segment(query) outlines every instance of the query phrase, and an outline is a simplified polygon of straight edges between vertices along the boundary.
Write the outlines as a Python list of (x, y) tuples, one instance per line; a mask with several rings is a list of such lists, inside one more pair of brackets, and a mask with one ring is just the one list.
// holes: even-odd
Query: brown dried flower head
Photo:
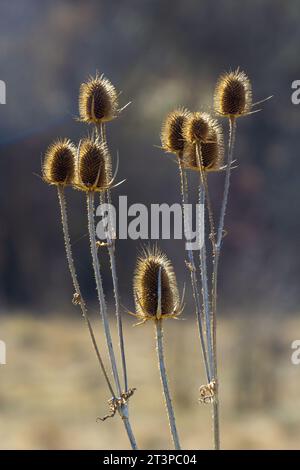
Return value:
[(223, 74), (218, 80), (214, 97), (214, 104), (215, 110), (218, 114), (229, 117), (238, 117), (247, 114), (251, 111), (252, 103), (252, 93), (250, 80), (244, 72), (237, 69), (236, 71)]
[(95, 77), (90, 77), (88, 81), (81, 84), (79, 95), (79, 105), (80, 119), (85, 122), (89, 123), (98, 124), (110, 121), (116, 117), (118, 113), (118, 95), (116, 89), (109, 80), (97, 74)]
[(186, 142), (193, 144), (197, 142), (202, 142), (207, 140), (211, 123), (211, 118), (209, 114), (202, 112), (195, 112), (190, 115), (186, 121), (183, 128), (183, 136)]
[(42, 170), (44, 181), (50, 184), (57, 185), (65, 185), (70, 184), (73, 182), (75, 171), (75, 161), (76, 149), (69, 139), (58, 139), (49, 146), (45, 154)]
[(111, 163), (111, 158), (107, 146), (102, 142), (100, 142), (98, 138), (86, 137), (80, 143), (78, 151), (78, 160), (77, 164), (76, 187), (84, 191), (103, 191), (109, 188), (112, 182)]
[[(222, 128), (218, 122), (214, 119), (210, 118), (209, 123), (209, 130), (207, 136), (207, 141), (198, 143), (200, 152), (199, 157), (203, 164), (202, 170), (209, 171), (218, 171), (222, 167), (224, 159), (224, 141)], [(183, 154), (183, 158), (182, 162), (184, 167), (195, 171), (199, 171), (199, 168), (196, 143), (187, 145)]]
[(134, 276), (133, 287), (136, 310), (135, 316), (139, 318), (143, 324), (146, 320), (173, 317), (178, 316), (182, 310), (180, 303), (176, 278), (172, 265), (166, 255), (162, 253), (158, 248), (147, 250), (138, 258)]
[(190, 115), (190, 113), (187, 109), (183, 108), (179, 108), (169, 113), (162, 127), (161, 136), (161, 141), (163, 149), (167, 152), (177, 154), (183, 151), (185, 143), (183, 133), (183, 128)]

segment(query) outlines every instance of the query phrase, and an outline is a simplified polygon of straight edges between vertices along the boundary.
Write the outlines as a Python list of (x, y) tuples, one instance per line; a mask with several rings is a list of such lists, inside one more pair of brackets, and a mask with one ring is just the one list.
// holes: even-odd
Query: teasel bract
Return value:
[(169, 259), (156, 247), (144, 251), (137, 261), (133, 282), (133, 290), (136, 309), (136, 313), (128, 312), (142, 320), (137, 324), (142, 324), (149, 320), (153, 320), (156, 328), (156, 338), (158, 359), (161, 379), (171, 433), (175, 449), (180, 449), (180, 445), (173, 407), (171, 399), (165, 365), (163, 339), (163, 332), (162, 323), (165, 318), (176, 318), (182, 312), (183, 306), (183, 302), (179, 298), (177, 283), (173, 267)]
[(80, 120), (87, 123), (96, 125), (113, 120), (119, 114), (118, 103), (118, 94), (111, 82), (102, 75), (96, 74), (96, 77), (90, 77), (87, 82), (82, 83), (80, 87), (79, 98), (79, 104)]

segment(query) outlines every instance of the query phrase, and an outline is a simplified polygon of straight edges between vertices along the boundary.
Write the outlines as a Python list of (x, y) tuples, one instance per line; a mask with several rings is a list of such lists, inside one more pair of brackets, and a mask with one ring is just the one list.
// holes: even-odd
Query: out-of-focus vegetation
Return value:
[[(236, 151), (239, 167), (234, 173), (227, 222), (230, 232), (226, 240), (221, 266), (221, 297), (229, 309), (251, 307), (255, 311), (273, 308), (279, 311), (292, 311), (299, 302), (298, 282), (300, 271), (299, 257), (295, 255), (299, 229), (298, 185), (299, 163), (298, 153), (300, 108), (290, 103), (291, 82), (299, 77), (298, 59), (300, 38), (298, 1), (264, 0), (213, 2), (153, 0), (149, 2), (132, 1), (114, 2), (93, 0), (81, 1), (38, 1), (34, 0), (1, 3), (0, 28), (1, 48), (0, 52), (1, 78), (7, 85), (7, 104), (0, 107), (0, 215), (1, 219), (0, 248), (0, 306), (4, 309), (26, 305), (46, 310), (68, 306), (70, 294), (55, 193), (34, 174), (40, 172), (40, 159), (50, 141), (57, 136), (69, 136), (76, 141), (87, 130), (72, 118), (78, 115), (77, 99), (80, 82), (97, 69), (107, 75), (122, 93), (121, 104), (133, 101), (120, 118), (109, 126), (109, 140), (114, 157), (118, 149), (120, 154), (120, 177), (128, 180), (113, 195), (127, 194), (130, 202), (179, 202), (178, 177), (175, 165), (158, 149), (160, 126), (166, 112), (178, 105), (185, 104), (193, 110), (211, 106), (214, 84), (220, 72), (239, 66), (248, 73), (253, 83), (254, 101), (273, 94), (273, 100), (263, 105), (263, 112), (239, 121)], [(83, 196), (70, 191), (74, 252), (81, 258), (80, 273), (87, 296), (94, 294), (94, 285), (89, 273), (89, 255), (86, 249), (86, 224)], [(130, 290), (130, 279), (138, 244), (132, 241), (118, 243), (120, 276), (124, 301)], [(162, 246), (175, 263), (178, 276), (185, 277), (181, 244), (164, 242)], [(223, 175), (212, 175), (215, 185), (215, 202), (219, 201)]]
[[(56, 316), (42, 320), (26, 315), (19, 315), (12, 319), (7, 317), (1, 319), (1, 333), (8, 346), (8, 364), (1, 367), (0, 408), (1, 419), (0, 434), (0, 448), (5, 449), (20, 448), (49, 449), (71, 448), (102, 449), (117, 449), (128, 448), (128, 443), (120, 420), (116, 417), (105, 422), (96, 422), (96, 418), (107, 413), (107, 392), (82, 321), (66, 320)], [(299, 367), (292, 365), (290, 359), (290, 345), (299, 324), (294, 320), (277, 322), (276, 326), (268, 315), (257, 322), (245, 317), (241, 320), (230, 319), (220, 322), (220, 343), (219, 347), (221, 386), (221, 427), (223, 448), (272, 449), (299, 448), (300, 416), (300, 403), (299, 394), (300, 382)], [(195, 322), (169, 320), (164, 323), (167, 366), (180, 435), (184, 448), (212, 448), (210, 406), (197, 404), (199, 384), (204, 377)], [(126, 324), (127, 351), (131, 386), (138, 387), (130, 404), (131, 419), (140, 447), (151, 449), (168, 448), (172, 447), (160, 384), (155, 348), (154, 327), (151, 322), (141, 327), (131, 328), (132, 322)], [(101, 331), (100, 320), (94, 319), (97, 332)]]

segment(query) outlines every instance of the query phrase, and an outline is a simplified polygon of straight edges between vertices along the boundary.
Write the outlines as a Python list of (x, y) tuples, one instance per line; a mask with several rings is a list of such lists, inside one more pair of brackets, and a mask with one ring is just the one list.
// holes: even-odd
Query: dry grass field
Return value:
[[(7, 343), (7, 364), (0, 367), (0, 445), (2, 449), (116, 449), (129, 448), (119, 417), (98, 423), (96, 417), (106, 415), (108, 394), (101, 376), (83, 323), (80, 318), (54, 316), (39, 318), (23, 314), (9, 316), (1, 316), (0, 338)], [(281, 449), (300, 448), (300, 366), (292, 366), (290, 359), (292, 341), (300, 336), (300, 322), (295, 319), (286, 320), (266, 315), (255, 320), (245, 316), (241, 319), (227, 319), (219, 323), (219, 349), (221, 388), (221, 417), (222, 447), (228, 449)], [(191, 321), (171, 321), (165, 321), (166, 356), (179, 431), (183, 445), (187, 449), (205, 449), (211, 446), (210, 406), (197, 404), (197, 390), (204, 376), (195, 324)], [(155, 449), (171, 448), (171, 441), (161, 391), (154, 342), (154, 327), (149, 323), (141, 327), (132, 328), (129, 321), (125, 326), (130, 382), (137, 390), (131, 402), (132, 422), (140, 448)], [(95, 317), (94, 321), (101, 341), (101, 324)]]

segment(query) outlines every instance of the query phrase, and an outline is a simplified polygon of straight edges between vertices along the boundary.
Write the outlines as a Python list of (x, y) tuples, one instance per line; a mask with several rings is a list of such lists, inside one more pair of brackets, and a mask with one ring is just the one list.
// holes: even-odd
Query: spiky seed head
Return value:
[(75, 161), (76, 149), (69, 139), (58, 139), (49, 146), (45, 154), (42, 171), (44, 181), (50, 184), (57, 185), (65, 185), (70, 184), (73, 182), (75, 171)]
[(206, 141), (208, 136), (211, 119), (208, 113), (200, 112), (195, 112), (190, 115), (186, 121), (183, 127), (183, 135), (186, 142), (193, 144), (197, 142), (201, 142)]
[(76, 181), (76, 186), (83, 191), (105, 191), (109, 186), (112, 178), (111, 173), (111, 158), (107, 147), (105, 143), (99, 141), (99, 139), (90, 137), (86, 137), (81, 142), (79, 148)]
[(161, 134), (161, 141), (163, 149), (167, 152), (177, 154), (183, 151), (185, 143), (183, 133), (183, 128), (186, 122), (190, 115), (190, 113), (187, 109), (183, 108), (178, 108), (168, 114), (163, 124)]
[[(198, 144), (200, 148), (203, 165), (202, 169), (206, 171), (218, 171), (222, 167), (224, 159), (224, 141), (222, 128), (217, 120), (210, 118), (209, 125), (209, 129), (206, 141)], [(183, 158), (182, 162), (184, 167), (192, 170), (199, 171), (196, 143), (187, 145), (183, 154)]]
[(97, 74), (95, 77), (90, 77), (88, 81), (81, 84), (79, 95), (79, 111), (81, 120), (88, 123), (98, 124), (110, 121), (116, 117), (118, 113), (118, 95), (116, 89), (109, 80)]
[(238, 117), (246, 114), (250, 112), (252, 105), (252, 92), (250, 80), (244, 72), (237, 69), (236, 71), (223, 74), (219, 79), (216, 86), (214, 98), (214, 105), (216, 113), (229, 117)]
[(145, 251), (138, 259), (134, 276), (133, 287), (136, 310), (137, 314), (141, 317), (147, 319), (152, 318), (156, 320), (157, 316), (159, 297), (159, 273), (161, 281), (161, 317), (171, 316), (175, 316), (179, 309), (179, 296), (176, 278), (172, 264), (165, 254), (158, 249), (154, 249)]

